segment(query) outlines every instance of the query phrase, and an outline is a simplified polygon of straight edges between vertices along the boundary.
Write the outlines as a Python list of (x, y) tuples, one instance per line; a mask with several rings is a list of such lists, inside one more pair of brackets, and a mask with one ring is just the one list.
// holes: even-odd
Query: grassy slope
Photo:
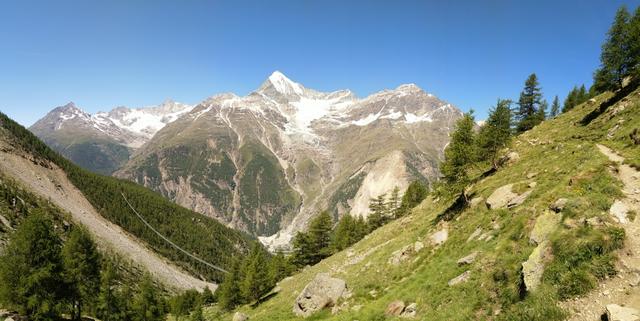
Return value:
[[(472, 186), (474, 196), (488, 197), (495, 189), (508, 183), (537, 182), (532, 194), (522, 205), (510, 210), (489, 210), (483, 205), (466, 209), (447, 224), (449, 228), (449, 240), (438, 249), (429, 245), (408, 262), (399, 266), (392, 266), (386, 263), (392, 252), (416, 241), (428, 242), (428, 236), (442, 226), (436, 220), (450, 202), (427, 199), (409, 216), (382, 227), (349, 249), (335, 255), (283, 282), (279, 294), (256, 308), (244, 307), (240, 309), (254, 320), (297, 320), (291, 311), (296, 296), (318, 272), (330, 272), (333, 276), (345, 279), (354, 295), (347, 300), (348, 308), (333, 316), (328, 310), (317, 314), (309, 320), (385, 320), (384, 310), (391, 301), (398, 299), (418, 304), (418, 319), (441, 320), (492, 320), (496, 319), (517, 320), (548, 320), (561, 319), (563, 314), (554, 307), (559, 293), (569, 294), (588, 290), (587, 283), (577, 282), (577, 289), (559, 286), (553, 277), (562, 275), (561, 256), (551, 262), (559, 274), (546, 273), (541, 287), (537, 294), (520, 298), (520, 266), (534, 249), (528, 240), (535, 218), (546, 210), (558, 197), (568, 197), (571, 201), (563, 214), (565, 223), (572, 218), (599, 216), (604, 220), (613, 224), (606, 211), (616, 197), (620, 195), (619, 184), (606, 170), (610, 162), (596, 150), (595, 143), (599, 142), (613, 147), (631, 160), (640, 160), (638, 148), (629, 145), (628, 133), (640, 124), (640, 93), (635, 91), (625, 110), (614, 117), (609, 116), (616, 105), (588, 125), (581, 125), (580, 121), (612, 94), (606, 94), (596, 97), (596, 103), (586, 103), (559, 117), (545, 122), (531, 131), (515, 139), (511, 148), (519, 153), (521, 160)], [(590, 239), (610, 241), (609, 231), (594, 228), (572, 229), (562, 225), (551, 237), (555, 245), (591, 244)], [(595, 267), (601, 267), (587, 258), (579, 265), (589, 281), (596, 282)], [(476, 250), (482, 251), (477, 260), (469, 267), (457, 267), (456, 260)], [(490, 241), (466, 241), (478, 226), (494, 235)], [(449, 287), (446, 282), (468, 269), (472, 270), (471, 279), (466, 283)], [(215, 306), (205, 310), (209, 319), (231, 320), (231, 315), (220, 313)], [(360, 262), (350, 265), (345, 264), (349, 259), (348, 252), (355, 252), (352, 257), (376, 249)], [(606, 140), (607, 130), (624, 118), (624, 122), (612, 140)], [(615, 256), (607, 254), (601, 258), (614, 260)], [(533, 179), (526, 178), (529, 173), (538, 173)], [(369, 293), (373, 290), (377, 290), (376, 298)], [(360, 306), (358, 312), (351, 308)], [(527, 314), (538, 316), (528, 318)]]

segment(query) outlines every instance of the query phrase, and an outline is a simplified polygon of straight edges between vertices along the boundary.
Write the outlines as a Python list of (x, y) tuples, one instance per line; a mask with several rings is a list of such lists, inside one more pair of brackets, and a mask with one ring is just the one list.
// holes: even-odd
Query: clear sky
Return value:
[(640, 0), (555, 0), (551, 1), (487, 0), (446, 1), (364, 0), (219, 1), (169, 0), (52, 1), (0, 0), (0, 109), (24, 125), (30, 125), (52, 108), (72, 101), (90, 113), (122, 105), (137, 107), (157, 104), (168, 98), (194, 104), (216, 93), (229, 92), (244, 95), (255, 89), (276, 69), (308, 87), (325, 91), (348, 88), (362, 97), (385, 88), (394, 88), (403, 83), (413, 83), (464, 110), (475, 109), (479, 118), (485, 118), (487, 109), (499, 98), (516, 98), (527, 75), (536, 71), (546, 96), (550, 101), (555, 94), (563, 97), (574, 84), (591, 83), (592, 72), (598, 66), (600, 47), (617, 8), (624, 3), (632, 10), (640, 4)]

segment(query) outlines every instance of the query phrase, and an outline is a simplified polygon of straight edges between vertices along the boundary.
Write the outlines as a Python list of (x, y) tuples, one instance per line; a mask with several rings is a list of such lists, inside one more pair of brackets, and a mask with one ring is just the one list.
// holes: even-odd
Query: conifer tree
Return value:
[(340, 220), (337, 225), (335, 229), (334, 236), (331, 247), (335, 251), (340, 251), (346, 248), (355, 243), (358, 239), (356, 221), (354, 217), (347, 213)]
[(621, 6), (617, 12), (614, 21), (607, 34), (607, 39), (602, 47), (601, 56), (601, 68), (595, 73), (594, 80), (594, 84), (599, 92), (621, 88), (624, 78), (629, 75), (629, 68), (631, 63), (631, 49), (629, 33), (629, 22), (630, 16), (626, 6)]
[(475, 123), (472, 110), (457, 121), (454, 132), (452, 133), (450, 142), (445, 150), (445, 160), (441, 166), (441, 171), (443, 175), (443, 181), (447, 192), (454, 194), (462, 193), (469, 182), (468, 171), (472, 165), (477, 156), (476, 145), (476, 139), (474, 131), (474, 127)]
[(387, 202), (387, 209), (391, 218), (396, 218), (400, 216), (400, 210), (401, 200), (399, 195), (400, 191), (399, 187), (395, 186), (393, 190), (392, 190), (388, 201)]
[(71, 312), (72, 320), (80, 320), (83, 308), (86, 304), (90, 304), (94, 302), (94, 295), (98, 292), (100, 280), (100, 258), (94, 243), (86, 231), (79, 227), (75, 227), (71, 232), (62, 250), (62, 256), (66, 286), (71, 303)]
[(0, 301), (4, 306), (16, 309), (19, 313), (37, 321), (55, 319), (58, 312), (58, 302), (62, 299), (61, 286), (62, 282), (61, 245), (61, 241), (55, 233), (52, 222), (42, 214), (36, 210), (28, 216), (11, 237), (7, 246), (0, 258)]
[(202, 311), (202, 307), (201, 305), (197, 305), (193, 311), (191, 315), (190, 321), (205, 321)]
[(562, 112), (566, 112), (572, 109), (576, 106), (578, 91), (577, 87), (574, 86), (573, 88), (568, 94), (564, 101)]
[(280, 250), (275, 255), (270, 258), (268, 271), (269, 287), (270, 288), (274, 287), (278, 282), (292, 273), (292, 268), (287, 258)]
[(97, 315), (100, 320), (107, 321), (121, 320), (118, 316), (120, 309), (115, 287), (116, 283), (117, 275), (115, 270), (116, 268), (113, 263), (107, 262), (101, 273), (100, 282), (100, 288), (97, 301)]
[(302, 232), (297, 232), (292, 242), (293, 252), (293, 257), (292, 262), (298, 267), (302, 267), (315, 264), (313, 257), (312, 251), (314, 247), (312, 243), (311, 239), (308, 233)]
[(241, 261), (238, 257), (234, 258), (230, 268), (219, 288), (216, 293), (218, 296), (218, 301), (222, 309), (229, 311), (236, 307), (238, 305), (242, 303), (242, 296), (240, 290), (240, 283), (242, 279), (241, 270)]
[(372, 231), (382, 226), (388, 222), (388, 214), (387, 205), (385, 201), (386, 197), (386, 194), (382, 194), (377, 197), (370, 200), (369, 208), (370, 212), (368, 218), (369, 230)]
[[(498, 167), (498, 152), (507, 145), (511, 138), (511, 101), (498, 99), (496, 106), (490, 110), (489, 116), (485, 124), (480, 130), (478, 136), (480, 154), (482, 158), (489, 161), (495, 169)], [(557, 103), (557, 99), (553, 102)]]
[(560, 108), (559, 99), (557, 95), (556, 95), (553, 100), (551, 109), (550, 113), (550, 117), (552, 118), (556, 117), (559, 113), (560, 112)]
[(154, 285), (149, 275), (145, 275), (140, 285), (140, 287), (133, 299), (133, 308), (135, 321), (160, 321), (164, 319), (164, 304), (160, 295)]
[(536, 74), (534, 73), (529, 76), (525, 82), (525, 86), (520, 95), (518, 103), (519, 107), (516, 112), (515, 116), (518, 121), (517, 126), (517, 132), (523, 132), (529, 130), (545, 119), (540, 119), (541, 114), (539, 109), (542, 103), (542, 95)]
[(253, 246), (249, 255), (245, 259), (243, 265), (243, 278), (240, 284), (240, 291), (245, 302), (252, 302), (256, 301), (270, 290), (270, 284), (268, 276), (267, 261), (266, 253), (260, 244), (256, 242)]
[(322, 211), (319, 215), (310, 222), (308, 231), (313, 247), (311, 252), (314, 264), (329, 256), (331, 252), (330, 246), (332, 234), (333, 224), (332, 218), (328, 211)]
[(630, 58), (629, 61), (629, 67), (632, 77), (634, 77), (636, 82), (640, 80), (640, 6), (638, 6), (635, 11), (633, 17), (630, 19), (628, 27), (629, 51)]
[(410, 210), (419, 204), (427, 197), (428, 193), (427, 187), (419, 180), (414, 180), (408, 185), (407, 189), (403, 195), (399, 211), (399, 216), (402, 216), (409, 212)]

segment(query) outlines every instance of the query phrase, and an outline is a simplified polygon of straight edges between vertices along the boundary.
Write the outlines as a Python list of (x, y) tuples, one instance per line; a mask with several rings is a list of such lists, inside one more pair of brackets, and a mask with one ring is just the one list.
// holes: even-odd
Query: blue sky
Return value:
[(598, 66), (600, 47), (617, 8), (623, 3), (633, 10), (640, 1), (599, 0), (535, 1), (498, 0), (436, 1), (336, 1), (332, 0), (252, 1), (139, 0), (87, 1), (54, 1), (9, 0), (0, 2), (0, 109), (24, 125), (30, 125), (54, 107), (73, 101), (86, 111), (108, 110), (121, 105), (136, 107), (157, 104), (168, 98), (188, 103), (196, 103), (211, 95), (228, 91), (243, 95), (257, 88), (275, 69), (308, 87), (325, 91), (349, 88), (361, 97), (385, 88), (394, 88), (403, 83), (413, 83), (464, 110), (475, 109), (479, 118), (485, 118), (487, 109), (499, 98), (516, 98), (527, 75), (536, 71), (548, 100), (557, 94), (562, 98), (574, 84), (590, 83), (593, 70)]

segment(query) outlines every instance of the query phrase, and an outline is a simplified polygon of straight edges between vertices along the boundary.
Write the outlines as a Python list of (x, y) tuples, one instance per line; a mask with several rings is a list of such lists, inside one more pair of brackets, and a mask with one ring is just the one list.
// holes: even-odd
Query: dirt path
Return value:
[(618, 276), (600, 283), (599, 287), (588, 295), (584, 297), (565, 302), (564, 307), (573, 314), (569, 319), (573, 321), (600, 320), (600, 316), (604, 313), (606, 304), (616, 304), (640, 309), (640, 216), (633, 221), (629, 220), (626, 214), (632, 211), (640, 215), (640, 172), (628, 165), (622, 163), (625, 159), (603, 145), (597, 145), (599, 151), (612, 161), (618, 163), (618, 170), (616, 174), (623, 184), (623, 193), (627, 196), (623, 199), (617, 200), (612, 207), (614, 219), (618, 221), (625, 230), (626, 234), (625, 246), (619, 253)]
[(84, 196), (67, 178), (65, 173), (55, 165), (50, 169), (37, 165), (21, 156), (16, 155), (16, 151), (4, 152), (12, 149), (0, 139), (0, 171), (13, 178), (36, 195), (49, 200), (57, 206), (69, 212), (75, 222), (83, 225), (90, 231), (100, 246), (110, 249), (128, 259), (135, 264), (150, 272), (155, 279), (172, 288), (179, 290), (194, 288), (199, 289), (207, 287), (215, 291), (216, 285), (195, 278), (174, 265), (145, 246), (121, 228), (105, 219), (98, 213)]

